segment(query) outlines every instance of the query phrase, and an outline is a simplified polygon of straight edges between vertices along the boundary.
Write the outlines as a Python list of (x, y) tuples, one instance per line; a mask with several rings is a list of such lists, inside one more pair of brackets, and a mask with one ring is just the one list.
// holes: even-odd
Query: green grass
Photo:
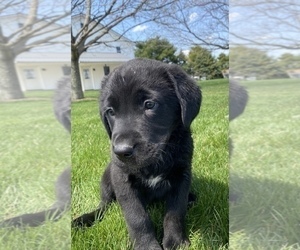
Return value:
[[(54, 117), (51, 99), (53, 92), (49, 91), (41, 92), (26, 92), (26, 97), (34, 99), (0, 104), (0, 115), (1, 119), (0, 126), (0, 157), (1, 161), (0, 174), (1, 178), (0, 187), (0, 201), (1, 205), (0, 212), (0, 220), (6, 219), (25, 213), (40, 211), (51, 206), (55, 198), (54, 183), (58, 175), (64, 168), (70, 164), (70, 137)], [(70, 213), (56, 223), (47, 222), (45, 225), (35, 228), (29, 228), (25, 230), (13, 229), (0, 229), (0, 249), (8, 250), (23, 249), (70, 249)], [(41, 96), (45, 100), (38, 100)]]
[[(198, 197), (198, 202), (188, 211), (186, 228), (191, 244), (190, 249), (194, 250), (205, 249), (226, 249), (228, 240), (228, 82), (224, 80), (200, 82), (203, 94), (203, 101), (200, 114), (193, 122), (192, 127), (194, 142), (193, 175), (192, 190)], [(72, 218), (92, 210), (98, 205), (100, 196), (99, 181), (104, 170), (110, 159), (110, 149), (109, 140), (104, 128), (100, 121), (97, 98), (99, 93), (93, 91), (85, 92), (87, 99), (72, 104)], [(132, 248), (122, 213), (118, 204), (113, 204), (101, 222), (86, 230), (72, 231), (72, 249), (76, 250), (89, 249), (105, 249), (124, 250)], [(161, 243), (163, 213), (162, 204), (156, 204), (149, 209), (156, 228), (158, 237)]]
[(25, 94), (25, 98), (29, 99), (32, 98), (49, 98), (51, 99), (53, 95), (53, 91), (51, 90), (32, 90), (30, 91), (26, 91)]
[(300, 185), (299, 178), (300, 168), (299, 157), (300, 135), (299, 131), (300, 117), (300, 79), (282, 79), (276, 80), (245, 82), (241, 83), (247, 88), (250, 97), (248, 105), (243, 115), (230, 124), (234, 147), (230, 173), (230, 192), (238, 198), (230, 204), (230, 249), (300, 249), (300, 221), (299, 217), (300, 197)]
[[(299, 80), (284, 79), (241, 83), (247, 87), (250, 97), (248, 105), (243, 115), (229, 125), (234, 145), (233, 156), (231, 160), (230, 191), (238, 197), (235, 202), (230, 203), (230, 249), (300, 249), (299, 240), (300, 224), (298, 211), (300, 206), (299, 155), (300, 136), (299, 129), (300, 111), (299, 96)], [(0, 104), (0, 157), (1, 161), (0, 174), (1, 178), (0, 187), (0, 220), (26, 212), (39, 211), (50, 206), (54, 199), (54, 182), (61, 170), (69, 164), (69, 136), (54, 118), (51, 101), (53, 91), (27, 91), (27, 100)], [(191, 241), (190, 249), (226, 249), (228, 240), (228, 117), (228, 86), (226, 80), (200, 81), (203, 93), (203, 102), (200, 113), (192, 125), (194, 142), (193, 175), (192, 189), (198, 196), (197, 204), (188, 211), (186, 229)], [(95, 208), (99, 201), (99, 180), (109, 160), (110, 150), (109, 140), (99, 117), (97, 91), (87, 91), (85, 100), (72, 104), (72, 161), (73, 165), (72, 188), (72, 218)], [(56, 223), (49, 222), (40, 227), (23, 230), (0, 229), (0, 249), (69, 249), (70, 241), (70, 219), (68, 214)], [(88, 230), (72, 231), (72, 249), (105, 249), (124, 250), (132, 248), (128, 235), (125, 222), (118, 204), (112, 204), (103, 221)], [(161, 242), (163, 209), (162, 204), (155, 204), (150, 211), (157, 230), (158, 237)]]

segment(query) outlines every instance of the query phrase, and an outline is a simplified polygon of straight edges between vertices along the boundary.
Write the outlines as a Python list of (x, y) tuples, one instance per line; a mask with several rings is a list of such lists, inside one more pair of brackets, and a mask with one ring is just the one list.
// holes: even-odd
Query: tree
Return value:
[(231, 16), (230, 23), (231, 45), (257, 46), (261, 49), (270, 50), (280, 49), (295, 50), (299, 50), (300, 46), (299, 38), (300, 28), (300, 21), (299, 17), (300, 7), (300, 2), (297, 0), (287, 0), (283, 1), (277, 0), (267, 0), (269, 1), (261, 0), (232, 0), (230, 6)]
[(299, 69), (300, 67), (300, 55), (294, 55), (290, 53), (283, 53), (275, 62), (276, 68), (279, 70), (274, 78), (287, 78), (289, 77), (287, 73), (288, 70), (292, 70)]
[[(79, 59), (82, 53), (86, 51), (93, 46), (101, 44), (108, 44), (118, 40), (130, 30), (139, 25), (159, 19), (161, 16), (176, 0), (142, 0), (138, 1), (134, 0), (109, 0), (103, 1), (81, 0), (72, 0), (72, 19), (79, 15), (83, 17), (82, 25), (79, 31), (76, 33), (72, 26), (71, 35), (71, 65), (72, 73), (71, 77), (72, 87), (72, 99), (79, 99), (84, 98), (79, 71)], [(104, 40), (104, 38), (113, 29), (119, 33), (119, 36)]]
[(65, 34), (69, 33), (68, 25), (58, 25), (58, 23), (70, 15), (70, 11), (68, 7), (68, 1), (66, 0), (61, 1), (60, 4), (56, 3), (52, 6), (51, 2), (41, 2), (38, 0), (32, 0), (28, 2), (17, 0), (1, 0), (0, 12), (3, 18), (8, 15), (16, 15), (16, 12), (25, 17), (25, 21), (16, 30), (12, 30), (9, 34), (4, 34), (2, 27), (0, 27), (0, 100), (3, 101), (13, 99), (19, 99), (24, 97), (20, 85), (15, 68), (14, 61), (17, 55), (30, 50), (36, 47), (40, 47), (54, 44), (61, 43), (58, 38)]
[(242, 46), (231, 47), (229, 56), (230, 58), (230, 73), (234, 75), (250, 76), (254, 76), (258, 79), (269, 79), (273, 78), (277, 75), (280, 70), (273, 59), (267, 55), (265, 51), (253, 48)]
[(159, 37), (155, 37), (146, 41), (137, 43), (136, 46), (135, 56), (137, 57), (144, 58), (148, 58), (157, 60), (162, 61), (168, 63), (172, 62), (173, 63), (177, 63), (177, 58), (175, 55), (176, 49), (167, 39), (163, 39)]
[(219, 70), (221, 73), (224, 70), (228, 70), (229, 68), (229, 56), (224, 53), (220, 53), (217, 59), (217, 62), (216, 63)]
[(181, 49), (179, 53), (177, 56), (177, 64), (183, 66), (184, 64), (185, 66), (187, 62), (187, 58), (186, 56)]
[(164, 13), (164, 16), (156, 21), (159, 25), (159, 29), (163, 29), (165, 33), (170, 33), (169, 37), (171, 37), (179, 43), (191, 45), (198, 45), (206, 48), (215, 49), (222, 49), (226, 50), (229, 49), (228, 32), (229, 23), (228, 19), (229, 11), (229, 0), (186, 0), (184, 1), (178, 1)]
[(177, 64), (181, 66), (188, 74), (192, 74), (191, 68), (189, 67), (188, 63), (188, 59), (186, 55), (184, 54), (182, 50), (180, 50), (179, 54), (177, 56)]
[(297, 56), (290, 53), (283, 53), (278, 59), (278, 63), (282, 68), (283, 70), (296, 69), (300, 68), (300, 55)]
[(214, 58), (209, 50), (205, 48), (203, 48), (199, 46), (195, 46), (191, 48), (188, 58), (188, 64), (192, 71), (194, 75), (196, 75), (202, 77), (206, 77), (206, 79), (212, 79), (217, 78), (221, 76), (221, 72), (219, 71), (217, 67), (215, 58)]

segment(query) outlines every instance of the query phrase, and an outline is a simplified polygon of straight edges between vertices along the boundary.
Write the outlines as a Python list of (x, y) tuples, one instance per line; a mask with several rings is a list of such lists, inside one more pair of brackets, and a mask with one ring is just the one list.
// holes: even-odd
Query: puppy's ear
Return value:
[(108, 134), (110, 139), (111, 139), (112, 132), (111, 131), (110, 126), (107, 119), (105, 115), (103, 117), (101, 116), (103, 123)]
[(111, 139), (112, 132), (110, 126), (110, 125), (106, 116), (105, 111), (105, 107), (103, 102), (102, 101), (101, 99), (100, 106), (100, 116), (106, 130), (108, 134), (110, 139)]
[(241, 114), (242, 114), (246, 106), (248, 99), (248, 94), (245, 88), (237, 83), (236, 81), (230, 80), (229, 91), (229, 119), (230, 121), (234, 119), (240, 115)]
[(182, 121), (184, 126), (188, 128), (191, 124), (193, 120), (197, 115), (199, 113), (202, 97), (200, 88), (196, 84), (193, 79), (190, 78), (179, 66), (175, 65), (169, 65), (170, 69), (169, 70), (169, 76), (174, 86), (176, 94), (180, 104), (181, 110), (181, 115)]
[(53, 101), (53, 106), (55, 115), (59, 122), (63, 125), (65, 129), (71, 132), (71, 81), (70, 77), (64, 77), (58, 81), (57, 89), (55, 91)]
[(107, 105), (106, 104), (106, 95), (107, 97), (106, 90), (106, 86), (108, 79), (108, 77), (104, 77), (101, 83), (100, 98), (99, 103), (100, 101), (100, 116), (103, 123), (108, 134), (110, 139), (111, 139), (112, 132), (107, 118), (105, 113)]

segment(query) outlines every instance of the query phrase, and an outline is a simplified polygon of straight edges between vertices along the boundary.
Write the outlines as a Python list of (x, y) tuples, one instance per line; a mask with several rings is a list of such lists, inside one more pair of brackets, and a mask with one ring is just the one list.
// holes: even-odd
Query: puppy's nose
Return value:
[(116, 155), (120, 157), (128, 158), (132, 156), (133, 154), (134, 148), (135, 147), (127, 144), (118, 144), (113, 146), (113, 150)]

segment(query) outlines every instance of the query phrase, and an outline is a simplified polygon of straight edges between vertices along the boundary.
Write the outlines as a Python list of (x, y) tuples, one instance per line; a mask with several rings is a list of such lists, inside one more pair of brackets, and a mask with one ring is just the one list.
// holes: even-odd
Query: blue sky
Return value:
[[(126, 37), (134, 41), (142, 41), (158, 36), (165, 38), (171, 42), (178, 50), (188, 51), (194, 44), (199, 44), (199, 42), (187, 33), (181, 36), (177, 36), (175, 31), (170, 30), (153, 22), (141, 23), (143, 24), (138, 25), (125, 34)], [(187, 15), (187, 19), (195, 28), (194, 30), (197, 34), (197, 27), (201, 31), (208, 30), (205, 24), (200, 20), (201, 18), (200, 14), (196, 10), (191, 12)], [(212, 49), (212, 53), (217, 56), (220, 52), (227, 53), (229, 52), (226, 50)], [(210, 32), (212, 33), (206, 32), (207, 40), (211, 37), (215, 36), (214, 31)], [(131, 25), (135, 25), (139, 23), (136, 23), (131, 21), (127, 21), (127, 26)], [(227, 32), (224, 36), (228, 36)]]
[[(240, 6), (239, 3), (230, 5), (230, 12), (229, 16), (230, 24), (230, 32), (234, 33), (243, 38), (249, 39), (252, 41), (247, 41), (243, 39), (239, 39), (234, 36), (230, 35), (230, 44), (246, 44), (267, 51), (269, 55), (277, 57), (284, 53), (299, 54), (300, 45), (299, 41), (300, 27), (300, 1), (294, 0), (289, 0), (287, 1), (272, 3), (267, 3), (254, 6)], [(279, 44), (275, 47), (269, 46), (257, 45), (256, 42), (274, 44)], [(280, 48), (280, 46), (284, 46), (288, 48)]]
[[(132, 30), (127, 34), (127, 37), (135, 41), (139, 41), (139, 40), (143, 41), (148, 39), (152, 37), (159, 36), (168, 39), (178, 50), (178, 51), (182, 50), (184, 53), (188, 53), (188, 52), (192, 46), (193, 45), (189, 42), (186, 43), (178, 41), (178, 39), (174, 38), (172, 34), (170, 34), (165, 30), (161, 28), (157, 29), (157, 25), (155, 24), (150, 23), (146, 24), (143, 24), (138, 26)], [(222, 53), (228, 54), (228, 50), (218, 50), (216, 49), (212, 51), (213, 55), (216, 56)], [(194, 42), (197, 43), (197, 41)]]

